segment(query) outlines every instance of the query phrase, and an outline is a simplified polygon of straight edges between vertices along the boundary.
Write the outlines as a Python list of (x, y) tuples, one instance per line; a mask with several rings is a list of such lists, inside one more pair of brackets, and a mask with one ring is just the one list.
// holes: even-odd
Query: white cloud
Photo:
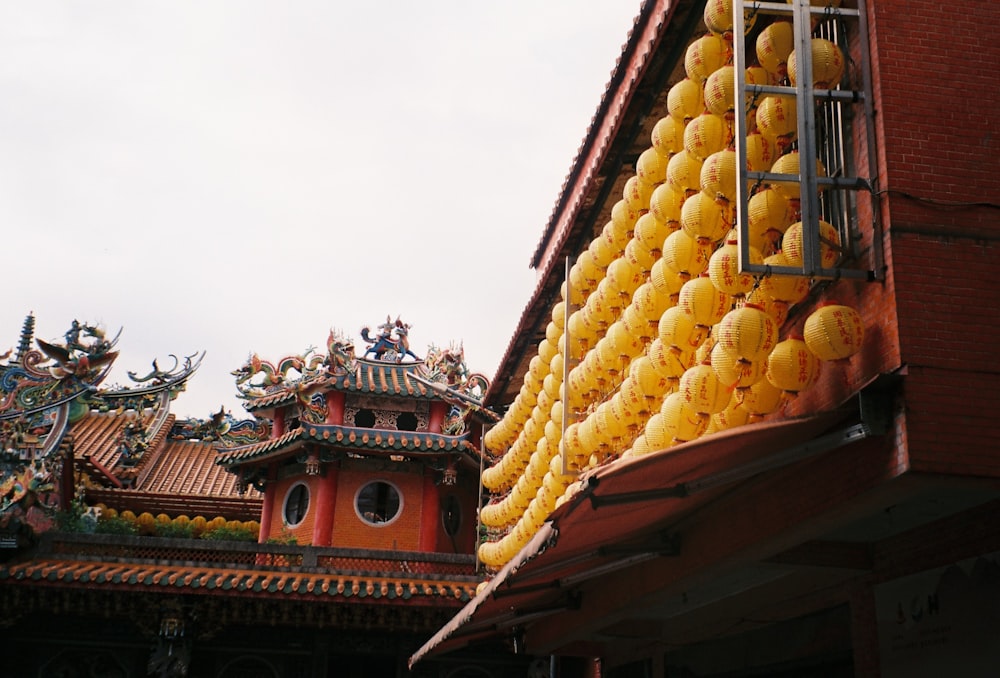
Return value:
[(124, 328), (114, 380), (125, 381), (125, 370), (143, 371), (154, 357), (208, 350), (204, 365), (174, 408), (180, 415), (205, 416), (222, 403), (241, 415), (230, 373), (253, 351), (271, 360), (323, 343), (331, 326), (356, 334), (361, 325), (399, 314), (411, 324), (414, 348), (463, 340), (469, 367), (492, 376), (535, 281), (528, 262), (637, 12), (639, 4), (560, 2), (471, 3), (454, 1), (425, 3), (111, 2), (0, 3), (0, 217), (3, 257), (0, 351), (16, 343), (25, 314), (36, 312), (39, 338), (59, 338), (74, 318)]

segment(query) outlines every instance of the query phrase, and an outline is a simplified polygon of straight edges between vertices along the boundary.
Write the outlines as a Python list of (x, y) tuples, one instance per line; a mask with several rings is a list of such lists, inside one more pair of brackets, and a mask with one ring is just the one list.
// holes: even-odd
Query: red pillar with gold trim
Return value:
[(272, 536), (270, 533), (275, 496), (276, 490), (275, 485), (277, 466), (271, 465), (268, 469), (266, 483), (264, 489), (264, 494), (260, 522), (259, 543), (265, 543)]
[(339, 470), (336, 465), (328, 463), (324, 468), (324, 473), (319, 479), (316, 503), (316, 517), (313, 528), (312, 541), (312, 546), (331, 546)]
[(419, 550), (423, 552), (435, 552), (437, 546), (438, 526), (440, 521), (439, 510), (439, 490), (436, 480), (436, 471), (425, 466), (423, 480), (423, 490), (419, 545)]
[(432, 433), (441, 433), (444, 419), (449, 404), (442, 401), (435, 401), (430, 404), (428, 427), (428, 431)]

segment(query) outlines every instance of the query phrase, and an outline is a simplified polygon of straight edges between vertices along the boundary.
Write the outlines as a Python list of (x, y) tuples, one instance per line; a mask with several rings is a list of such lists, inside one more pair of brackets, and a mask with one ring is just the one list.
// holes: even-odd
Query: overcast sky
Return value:
[(38, 338), (60, 340), (74, 318), (122, 332), (113, 382), (127, 383), (126, 370), (145, 372), (154, 358), (208, 351), (202, 367), (172, 408), (180, 416), (205, 417), (222, 406), (244, 417), (231, 374), (253, 351), (268, 361), (324, 344), (330, 328), (343, 329), (363, 352), (359, 329), (398, 315), (411, 325), (411, 345), (421, 357), (428, 345), (463, 341), (468, 365), (492, 378), (534, 284), (534, 272), (527, 267), (641, 3), (637, 0), (561, 0), (382, 2), (18, 2), (0, 1), (0, 285), (0, 353), (16, 344), (25, 315), (35, 312)]

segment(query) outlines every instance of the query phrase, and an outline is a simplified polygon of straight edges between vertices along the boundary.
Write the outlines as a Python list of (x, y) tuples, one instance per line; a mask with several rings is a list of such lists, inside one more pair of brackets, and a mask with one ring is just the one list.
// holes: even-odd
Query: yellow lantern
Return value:
[(779, 327), (771, 316), (755, 304), (747, 304), (728, 312), (718, 325), (715, 335), (719, 344), (733, 358), (749, 362), (761, 360), (766, 357), (777, 344), (779, 336)]
[(804, 340), (810, 351), (822, 360), (830, 361), (848, 358), (858, 352), (863, 345), (865, 330), (863, 320), (855, 309), (845, 305), (831, 304), (822, 306), (812, 313), (807, 319), (804, 326)]
[(795, 394), (808, 388), (818, 379), (821, 364), (819, 358), (812, 353), (802, 339), (797, 337), (790, 337), (775, 346), (767, 359), (766, 375), (771, 384), (788, 394)]
[(683, 139), (685, 124), (683, 120), (679, 120), (669, 115), (657, 121), (651, 134), (652, 147), (663, 157), (668, 159), (673, 155), (683, 149)]
[(694, 315), (680, 306), (674, 306), (663, 313), (658, 325), (658, 338), (665, 347), (675, 346), (682, 351), (693, 351), (701, 341), (701, 334), (695, 339), (695, 330), (696, 320)]
[(686, 78), (673, 85), (668, 92), (667, 103), (668, 113), (679, 122), (686, 123), (701, 113), (704, 107), (703, 90), (701, 83), (690, 78)]
[[(726, 294), (743, 296), (751, 291), (755, 283), (753, 273), (739, 273), (739, 248), (736, 240), (728, 240), (725, 244), (715, 251), (709, 259), (708, 271), (709, 277), (715, 287)], [(751, 245), (748, 249), (749, 253), (749, 263), (756, 264), (762, 263), (763, 258), (758, 250)]]
[[(737, 171), (735, 150), (721, 150), (708, 157), (703, 164), (700, 176), (700, 184), (702, 193), (717, 202), (723, 202), (728, 205), (735, 202), (736, 198)], [(722, 239), (724, 233), (714, 240)], [(729, 223), (725, 226), (728, 230)]]
[(596, 265), (600, 269), (606, 269), (609, 264), (619, 255), (611, 249), (610, 245), (599, 233), (598, 237), (594, 238), (588, 247), (588, 249)]
[(724, 65), (731, 59), (731, 49), (728, 43), (716, 34), (709, 34), (701, 37), (691, 43), (686, 50), (685, 59), (685, 71), (689, 79), (699, 83), (704, 82), (707, 77)]
[(721, 343), (717, 343), (712, 349), (710, 359), (712, 368), (720, 382), (724, 387), (731, 389), (749, 387), (761, 379), (764, 375), (766, 365), (764, 360), (747, 361), (729, 354)]
[(653, 368), (659, 376), (668, 381), (667, 390), (671, 390), (670, 380), (679, 380), (680, 376), (691, 366), (694, 353), (693, 349), (683, 350), (678, 347), (667, 345), (658, 338), (650, 344), (647, 355)]
[(588, 286), (594, 285), (604, 277), (604, 271), (598, 267), (597, 263), (589, 250), (584, 250), (578, 257), (573, 267), (579, 267), (580, 273)]
[(668, 163), (666, 182), (675, 190), (685, 195), (700, 191), (700, 176), (702, 162), (692, 154), (683, 149), (671, 157)]
[(656, 328), (652, 326), (636, 305), (630, 304), (625, 310), (622, 315), (621, 321), (630, 335), (636, 337), (642, 346), (649, 342), (656, 333)]
[(756, 52), (759, 64), (772, 75), (776, 76), (778, 80), (783, 80), (787, 73), (787, 61), (794, 48), (794, 35), (792, 23), (787, 21), (776, 21), (764, 29), (759, 35), (756, 42)]
[(660, 375), (654, 367), (648, 355), (637, 357), (630, 370), (630, 376), (640, 393), (649, 401), (660, 398), (666, 391), (668, 387), (666, 378)]
[(732, 396), (732, 392), (720, 382), (710, 364), (697, 364), (687, 370), (681, 378), (678, 392), (694, 411), (707, 417), (726, 408)]
[(676, 304), (676, 300), (683, 283), (690, 279), (690, 274), (675, 271), (667, 265), (665, 255), (667, 250), (665, 242), (664, 256), (655, 262), (650, 271), (649, 281), (658, 294), (669, 299), (668, 307)]
[[(640, 273), (636, 283), (636, 287), (645, 279), (646, 275), (658, 257), (642, 242), (634, 237), (627, 245), (623, 256), (633, 268), (638, 270)], [(627, 294), (630, 296), (633, 293), (635, 288)], [(621, 291), (625, 294), (625, 289)]]
[(766, 379), (761, 379), (748, 388), (735, 390), (736, 398), (741, 406), (751, 415), (758, 417), (765, 416), (774, 412), (783, 404), (783, 392), (772, 384)]
[(649, 451), (656, 451), (669, 447), (673, 436), (672, 431), (669, 436), (664, 423), (664, 417), (660, 412), (656, 412), (649, 419), (646, 424), (643, 435), (645, 439), (646, 446)]
[(611, 221), (614, 223), (619, 234), (624, 233), (627, 239), (631, 239), (634, 225), (641, 213), (632, 207), (631, 203), (623, 197), (612, 206), (611, 213)]
[[(623, 192), (623, 198), (626, 202), (629, 208), (636, 213), (636, 219), (643, 212), (649, 209), (650, 198), (655, 185), (645, 182), (637, 176), (632, 176), (626, 182)], [(632, 220), (633, 224), (636, 220)]]
[(682, 206), (681, 219), (681, 228), (687, 235), (696, 240), (700, 246), (707, 247), (723, 238), (731, 227), (726, 218), (726, 209), (705, 193), (700, 192), (687, 198)]
[(781, 237), (793, 221), (792, 216), (792, 209), (786, 196), (775, 189), (767, 189), (754, 194), (749, 200), (747, 212), (747, 220), (750, 239), (750, 244), (766, 255), (772, 254), (778, 249), (777, 245), (780, 241)]
[(726, 408), (720, 412), (713, 415), (712, 416), (710, 425), (717, 431), (721, 431), (743, 425), (747, 423), (750, 415), (734, 398)]
[(703, 161), (711, 155), (726, 148), (730, 141), (730, 129), (726, 122), (721, 116), (711, 113), (703, 113), (690, 121), (685, 128), (684, 137), (684, 150), (699, 160)]
[[(790, 305), (800, 302), (808, 295), (810, 287), (810, 279), (802, 276), (772, 273), (761, 278), (759, 288), (761, 293), (776, 301), (784, 302)], [(792, 266), (783, 253), (779, 252), (764, 259), (764, 265), (775, 267), (788, 267)]]
[[(677, 274), (682, 274), (689, 279), (698, 276), (708, 268), (709, 259), (707, 246), (699, 242), (685, 230), (679, 230), (668, 235), (663, 244), (662, 258), (663, 266)], [(657, 286), (672, 289), (674, 285), (666, 284), (665, 280), (663, 285)], [(657, 285), (657, 281), (651, 278), (652, 282)], [(681, 285), (676, 285), (678, 293)]]
[(779, 151), (775, 143), (759, 132), (750, 133), (746, 138), (746, 157), (748, 170), (756, 172), (768, 172), (779, 155)]
[(670, 437), (671, 445), (696, 439), (704, 434), (709, 422), (709, 418), (698, 414), (686, 401), (683, 395), (679, 391), (666, 396), (661, 407), (666, 435)]
[[(771, 181), (770, 185), (791, 200), (800, 200), (800, 186), (797, 178), (800, 172), (799, 154), (796, 150), (778, 158), (772, 166), (771, 173), (793, 175), (797, 179), (786, 179)], [(816, 163), (816, 177), (825, 177), (825, 169), (818, 157)], [(823, 184), (817, 186), (818, 192), (822, 192), (824, 188)]]
[(745, 97), (745, 103), (747, 118), (747, 129), (750, 133), (756, 131), (756, 110), (762, 98), (761, 94), (756, 95), (749, 91), (752, 85), (771, 85), (776, 84), (777, 79), (760, 66), (750, 66), (745, 71), (745, 82), (748, 87), (748, 91)]
[(629, 361), (633, 358), (641, 353), (644, 347), (641, 337), (631, 334), (622, 321), (618, 321), (611, 326), (608, 331), (607, 337), (611, 342), (619, 358), (624, 358)]
[(656, 327), (662, 314), (670, 305), (670, 299), (668, 295), (661, 294), (654, 286), (652, 282), (646, 282), (638, 288), (633, 296), (632, 305), (636, 307), (640, 315), (650, 323), (652, 327)]
[(658, 152), (655, 148), (651, 147), (642, 152), (639, 157), (636, 164), (636, 169), (639, 180), (646, 184), (654, 186), (663, 183), (665, 179), (668, 158)]
[(707, 79), (704, 86), (704, 92), (705, 106), (711, 113), (724, 119), (732, 119), (735, 106), (735, 74), (734, 67), (726, 65), (720, 68), (711, 74)]
[[(843, 76), (845, 68), (845, 61), (842, 51), (834, 42), (821, 38), (813, 38), (811, 42), (812, 62), (812, 77), (813, 87), (817, 89), (833, 89), (838, 86)], [(787, 71), (791, 84), (795, 87), (797, 80), (797, 70), (796, 55), (794, 51), (788, 56)]]
[(678, 301), (678, 307), (686, 311), (694, 318), (696, 325), (708, 328), (719, 322), (728, 311), (731, 303), (730, 297), (715, 287), (707, 276), (703, 275), (688, 281), (681, 289)]
[(612, 220), (607, 222), (602, 231), (601, 237), (605, 242), (615, 258), (621, 255), (632, 236), (632, 230), (634, 227), (634, 222), (626, 227), (625, 222)]
[(677, 190), (670, 183), (663, 183), (655, 189), (650, 199), (650, 214), (667, 227), (668, 233), (677, 230), (679, 226), (682, 205), (686, 194)]
[(776, 145), (779, 155), (785, 151), (797, 137), (798, 122), (796, 101), (793, 96), (770, 95), (764, 98), (760, 103), (756, 111), (756, 123), (757, 129), (763, 136)]
[[(819, 219), (820, 265), (825, 268), (831, 268), (836, 264), (840, 254), (840, 238), (837, 229), (825, 221)], [(786, 230), (782, 243), (782, 250), (786, 258), (791, 265), (799, 267), (803, 266), (803, 225), (800, 221), (793, 224)]]

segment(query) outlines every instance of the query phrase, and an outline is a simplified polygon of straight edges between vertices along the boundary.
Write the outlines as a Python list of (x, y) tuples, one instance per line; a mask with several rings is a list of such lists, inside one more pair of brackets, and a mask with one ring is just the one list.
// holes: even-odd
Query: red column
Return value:
[(265, 543), (271, 536), (270, 532), (276, 491), (276, 469), (273, 465), (268, 468), (267, 479), (264, 489), (264, 495), (260, 522), (259, 543)]
[(325, 464), (324, 473), (319, 480), (316, 501), (316, 516), (313, 528), (312, 546), (331, 546), (337, 489), (338, 469), (334, 464)]
[(440, 522), (439, 499), (439, 490), (435, 480), (436, 472), (427, 466), (424, 471), (422, 506), (418, 549), (423, 552), (436, 552), (437, 546), (438, 526)]
[(434, 433), (441, 433), (443, 422), (448, 405), (442, 401), (435, 401), (430, 404), (428, 431)]
[(273, 421), (271, 437), (273, 438), (277, 438), (285, 433), (285, 409), (280, 409), (275, 411)]
[(340, 391), (331, 391), (326, 394), (327, 413), (326, 424), (337, 425), (343, 424), (344, 418), (345, 394)]

